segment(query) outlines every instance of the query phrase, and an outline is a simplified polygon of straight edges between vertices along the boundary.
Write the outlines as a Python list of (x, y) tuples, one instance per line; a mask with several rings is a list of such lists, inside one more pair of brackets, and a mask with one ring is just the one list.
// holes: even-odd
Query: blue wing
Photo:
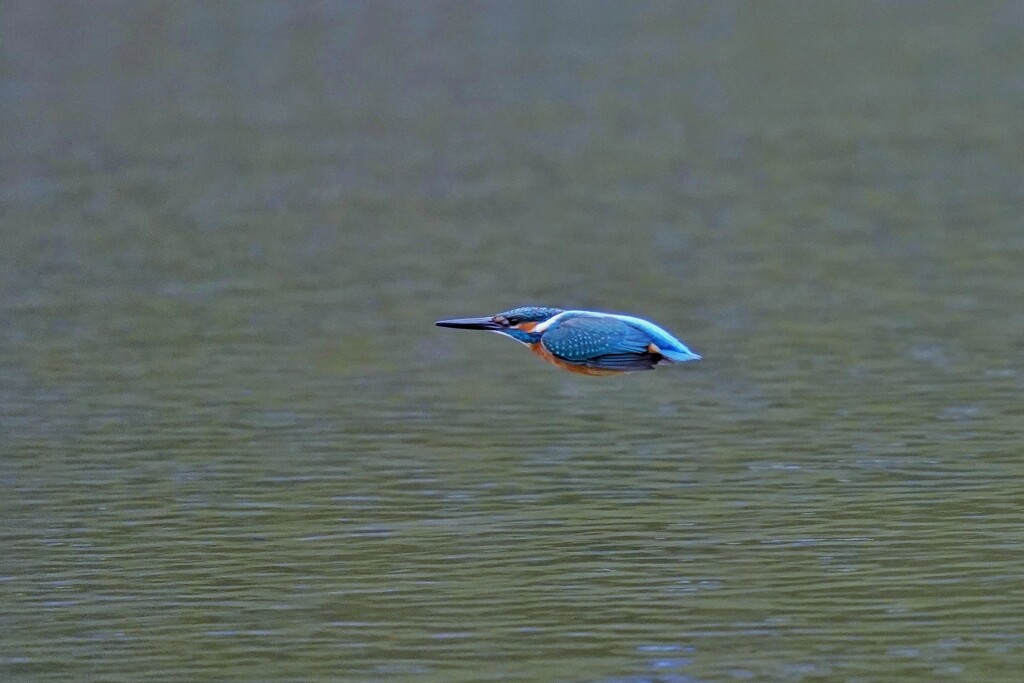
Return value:
[(568, 362), (593, 368), (624, 371), (652, 369), (660, 359), (660, 355), (651, 353), (648, 349), (651, 339), (647, 334), (623, 321), (612, 317), (588, 316), (563, 318), (542, 334), (541, 343), (553, 355)]
[(682, 362), (696, 360), (700, 360), (701, 356), (689, 349), (684, 343), (662, 328), (652, 322), (631, 316), (615, 314), (608, 314), (640, 330), (649, 335), (651, 340), (657, 347), (662, 356), (673, 362)]
[(661, 359), (660, 355), (645, 352), (640, 354), (608, 354), (587, 360), (581, 364), (589, 368), (604, 370), (629, 371), (652, 370)]

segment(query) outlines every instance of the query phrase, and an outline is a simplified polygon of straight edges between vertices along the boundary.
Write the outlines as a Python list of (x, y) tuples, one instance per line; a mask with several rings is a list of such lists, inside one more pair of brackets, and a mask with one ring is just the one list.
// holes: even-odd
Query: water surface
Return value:
[[(0, 309), (0, 675), (4, 680), (696, 681), (1015, 681), (1024, 662), (1024, 281), (1023, 14), (1016, 3), (520, 4), (10, 3), (0, 9), (0, 122), (3, 126)], [(701, 362), (613, 379), (562, 374), (497, 336), (433, 328), (436, 318), (487, 314), (525, 303), (626, 311), (658, 320), (705, 357)]]

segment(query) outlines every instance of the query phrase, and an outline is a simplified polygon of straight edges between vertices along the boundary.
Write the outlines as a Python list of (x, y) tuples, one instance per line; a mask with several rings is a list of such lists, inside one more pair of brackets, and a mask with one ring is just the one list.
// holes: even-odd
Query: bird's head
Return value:
[(492, 331), (506, 335), (525, 343), (533, 343), (539, 339), (540, 334), (534, 331), (539, 324), (562, 312), (562, 309), (546, 307), (526, 306), (502, 312), (490, 317), (441, 320), (436, 322), (436, 326), (464, 329), (472, 329)]

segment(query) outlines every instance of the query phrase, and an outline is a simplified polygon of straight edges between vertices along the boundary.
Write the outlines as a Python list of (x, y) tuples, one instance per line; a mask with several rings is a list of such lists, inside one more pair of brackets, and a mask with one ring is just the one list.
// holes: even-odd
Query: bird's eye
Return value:
[(509, 326), (513, 326), (518, 325), (521, 321), (522, 320), (518, 317), (511, 317), (507, 319), (507, 323)]

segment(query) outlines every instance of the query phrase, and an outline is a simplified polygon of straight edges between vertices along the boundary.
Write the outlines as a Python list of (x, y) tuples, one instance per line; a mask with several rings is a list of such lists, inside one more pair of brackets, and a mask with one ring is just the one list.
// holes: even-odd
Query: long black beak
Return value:
[(499, 330), (503, 327), (488, 317), (474, 318), (452, 319), (437, 321), (435, 326), (463, 329), (486, 330)]

